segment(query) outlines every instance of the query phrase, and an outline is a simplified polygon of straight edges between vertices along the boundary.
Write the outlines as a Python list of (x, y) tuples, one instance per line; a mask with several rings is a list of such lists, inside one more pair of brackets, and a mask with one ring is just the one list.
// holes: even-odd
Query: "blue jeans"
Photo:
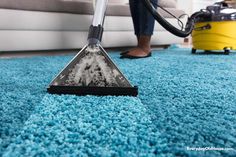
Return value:
[[(153, 33), (155, 22), (155, 21), (153, 17), (146, 8), (143, 3), (142, 0), (129, 0), (130, 6), (131, 15), (132, 17), (134, 26), (135, 34), (138, 37), (142, 35), (146, 35), (151, 36)], [(158, 8), (157, 7), (158, 0), (150, 0), (154, 6), (154, 7)]]

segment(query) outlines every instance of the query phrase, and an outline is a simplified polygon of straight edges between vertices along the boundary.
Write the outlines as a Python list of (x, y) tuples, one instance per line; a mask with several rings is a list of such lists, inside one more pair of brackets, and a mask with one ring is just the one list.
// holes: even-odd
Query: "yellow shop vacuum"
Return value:
[(224, 1), (218, 2), (206, 7), (205, 9), (201, 9), (200, 11), (196, 12), (189, 17), (185, 26), (182, 20), (186, 15), (186, 13), (178, 17), (173, 14), (169, 12), (164, 8), (158, 5), (158, 7), (165, 11), (170, 15), (177, 19), (180, 27), (177, 27), (168, 22), (166, 19), (159, 14), (153, 4), (148, 0), (143, 0), (144, 4), (159, 24), (163, 26), (167, 30), (173, 34), (180, 37), (186, 37), (192, 33), (193, 44), (192, 53), (196, 53), (197, 50), (213, 51), (215, 50), (224, 52), (224, 54), (229, 54), (231, 50), (236, 50), (236, 10), (231, 7)]
[(192, 53), (196, 53), (197, 50), (201, 50), (210, 51), (216, 50), (217, 52), (221, 52), (221, 51), (225, 54), (229, 54), (231, 50), (236, 50), (236, 9), (231, 8), (226, 5), (227, 4), (221, 3), (217, 3), (215, 4), (206, 8), (207, 12), (210, 12), (210, 14), (202, 15), (204, 16), (199, 16), (195, 19), (195, 23), (192, 35), (193, 44)]

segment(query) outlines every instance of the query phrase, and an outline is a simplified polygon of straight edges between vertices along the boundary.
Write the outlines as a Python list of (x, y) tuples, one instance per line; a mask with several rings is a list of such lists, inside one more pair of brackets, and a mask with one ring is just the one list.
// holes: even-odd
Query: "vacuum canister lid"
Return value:
[(197, 18), (196, 21), (197, 22), (206, 22), (219, 21), (217, 22), (222, 21), (236, 21), (236, 9), (230, 8), (230, 7), (217, 4), (213, 4), (215, 5), (209, 6), (207, 7), (206, 10), (208, 13), (210, 12), (210, 17), (209, 14), (207, 16), (202, 16)]

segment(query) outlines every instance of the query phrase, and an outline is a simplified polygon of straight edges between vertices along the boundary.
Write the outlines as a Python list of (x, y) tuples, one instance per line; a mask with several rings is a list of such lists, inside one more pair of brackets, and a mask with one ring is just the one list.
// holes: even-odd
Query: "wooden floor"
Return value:
[(79, 52), (79, 48), (78, 50), (58, 50), (42, 51), (21, 51), (5, 52), (0, 52), (0, 59), (17, 58), (21, 58), (37, 56), (55, 56), (62, 55), (77, 54), (75, 53)]
[[(7, 58), (22, 58), (36, 56), (50, 56), (67, 55), (71, 55), (76, 54), (81, 50), (79, 49), (71, 49), (69, 50), (52, 50), (36, 51), (14, 51), (0, 52), (0, 59)], [(122, 48), (106, 48), (107, 53), (111, 51), (120, 52), (131, 48), (129, 47), (124, 47)]]
[[(18, 58), (32, 57), (35, 56), (50, 56), (67, 55), (72, 55), (77, 53), (81, 50), (79, 49), (75, 49), (71, 50), (57, 50), (39, 51), (20, 51), (4, 52), (0, 52), (0, 59)], [(121, 52), (128, 49), (131, 49), (131, 47), (121, 47), (117, 48), (106, 48), (107, 53), (108, 52), (112, 51), (113, 52)], [(151, 48), (155, 50), (161, 49), (164, 49), (168, 47), (169, 46), (155, 46)], [(181, 46), (185, 47), (188, 45), (183, 45)]]

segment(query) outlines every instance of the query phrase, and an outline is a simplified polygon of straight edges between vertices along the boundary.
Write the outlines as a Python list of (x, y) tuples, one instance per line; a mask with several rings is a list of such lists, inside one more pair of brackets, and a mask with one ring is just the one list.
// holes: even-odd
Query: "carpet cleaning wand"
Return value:
[(92, 24), (90, 27), (88, 35), (88, 43), (72, 60), (56, 77), (51, 83), (48, 88), (47, 91), (52, 94), (64, 94), (87, 95), (113, 95), (120, 96), (118, 95), (138, 96), (138, 89), (136, 86), (132, 86), (130, 83), (117, 67), (102, 47), (101, 43), (103, 32), (103, 26), (105, 17), (105, 13), (108, 1), (109, 0), (97, 0), (95, 11)]

